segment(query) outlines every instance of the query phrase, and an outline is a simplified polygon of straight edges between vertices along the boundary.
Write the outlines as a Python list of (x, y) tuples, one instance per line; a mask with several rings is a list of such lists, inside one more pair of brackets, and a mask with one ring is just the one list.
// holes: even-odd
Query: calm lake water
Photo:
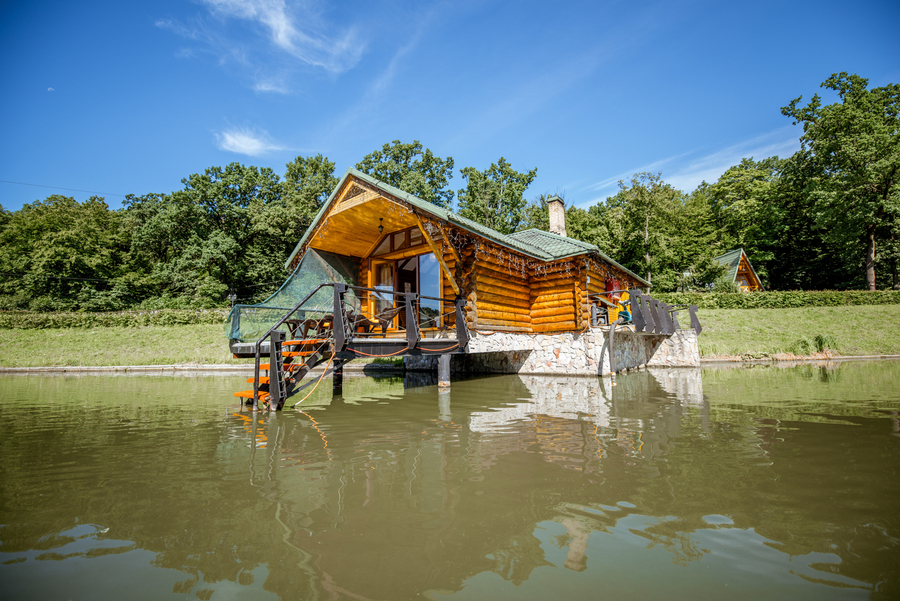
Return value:
[(0, 599), (156, 599), (168, 595), (206, 599), (722, 599), (899, 599), (900, 591), (900, 362), (872, 363), (638, 372), (610, 381), (508, 376), (454, 382), (450, 393), (402, 379), (345, 378), (344, 396), (333, 398), (325, 385), (298, 411), (255, 415), (241, 409), (230, 393), (246, 387), (245, 376), (0, 376)]

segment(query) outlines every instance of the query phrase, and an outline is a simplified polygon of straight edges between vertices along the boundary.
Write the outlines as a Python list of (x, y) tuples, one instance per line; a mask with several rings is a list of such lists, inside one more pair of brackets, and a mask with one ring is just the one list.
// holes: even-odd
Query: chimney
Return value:
[(547, 200), (549, 212), (549, 231), (555, 234), (565, 237), (567, 236), (565, 222), (565, 206), (563, 200), (556, 195), (554, 195)]

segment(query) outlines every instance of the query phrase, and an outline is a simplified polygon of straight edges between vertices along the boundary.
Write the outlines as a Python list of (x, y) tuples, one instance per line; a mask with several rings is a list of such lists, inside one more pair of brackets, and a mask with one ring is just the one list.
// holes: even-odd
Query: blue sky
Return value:
[(472, 166), (483, 170), (503, 156), (518, 170), (539, 169), (527, 196), (561, 192), (570, 204), (586, 207), (616, 192), (616, 182), (638, 171), (662, 172), (664, 180), (688, 192), (704, 179), (711, 182), (743, 157), (788, 156), (797, 149), (800, 129), (778, 110), (796, 96), (810, 97), (832, 72), (847, 71), (869, 78), (872, 87), (900, 81), (900, 3), (893, 1), (823, 2), (480, 2), (293, 2), (286, 0), (197, 0), (46, 2), (0, 4), (0, 124), (0, 204), (9, 211), (57, 192), (85, 200), (90, 193), (7, 183), (12, 182), (99, 192), (116, 208), (124, 195), (176, 191), (182, 178), (211, 166), (235, 162), (271, 167), (278, 175), (295, 156), (322, 153), (337, 163), (339, 174), (387, 141), (418, 139), (440, 157), (453, 156), (457, 170), (450, 186), (457, 191), (464, 183), (457, 169)]

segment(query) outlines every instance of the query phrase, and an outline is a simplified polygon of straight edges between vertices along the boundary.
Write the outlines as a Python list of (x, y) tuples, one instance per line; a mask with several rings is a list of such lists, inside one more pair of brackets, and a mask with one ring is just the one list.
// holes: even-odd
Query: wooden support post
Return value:
[(450, 385), (450, 361), (451, 355), (447, 354), (443, 354), (438, 357), (438, 384), (440, 388), (448, 388)]
[(422, 232), (424, 238), (432, 250), (450, 284), (456, 295), (460, 295), (461, 291), (443, 258), (442, 253), (428, 232), (418, 214), (414, 212), (413, 213), (419, 228)]
[(452, 255), (457, 263), (462, 263), (462, 259), (459, 253), (456, 249), (451, 243), (446, 230), (442, 225), (438, 224), (438, 226), (445, 241), (447, 245), (450, 250)]

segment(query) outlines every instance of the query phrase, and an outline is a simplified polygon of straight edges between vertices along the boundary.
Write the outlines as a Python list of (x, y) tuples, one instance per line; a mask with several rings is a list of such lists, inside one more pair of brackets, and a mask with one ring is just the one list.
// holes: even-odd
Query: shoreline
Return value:
[[(167, 373), (198, 373), (203, 372), (240, 374), (253, 371), (253, 364), (172, 364), (168, 365), (103, 366), (63, 366), (41, 367), (0, 367), (0, 374), (32, 373), (36, 374), (45, 373), (152, 373), (156, 372)], [(844, 356), (802, 356), (753, 358), (723, 357), (701, 358), (700, 367), (707, 366), (745, 364), (778, 364), (886, 360), (900, 360), (900, 354), (884, 354), (878, 355)], [(367, 372), (388, 374), (406, 372), (404, 367), (382, 364), (357, 364), (349, 363), (344, 366), (344, 371), (362, 374)], [(311, 373), (317, 373), (321, 370), (313, 369)]]

